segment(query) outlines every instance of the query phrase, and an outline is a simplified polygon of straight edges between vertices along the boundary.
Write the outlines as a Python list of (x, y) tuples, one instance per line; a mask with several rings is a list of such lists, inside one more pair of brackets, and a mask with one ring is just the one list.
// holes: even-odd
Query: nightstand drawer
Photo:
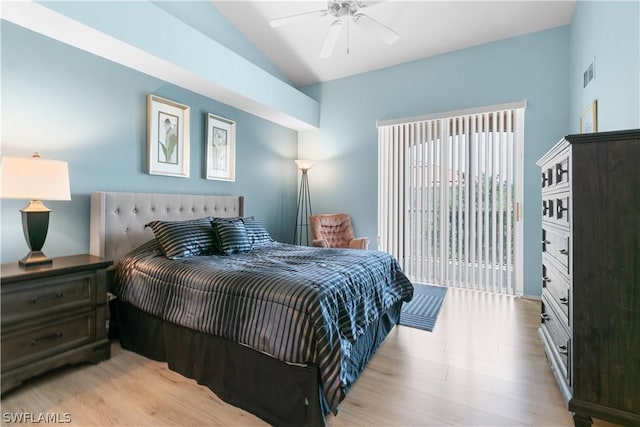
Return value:
[(94, 289), (95, 273), (81, 273), (53, 279), (43, 280), (35, 280), (16, 284), (7, 289), (3, 289), (2, 300), (2, 324), (5, 325), (18, 319), (23, 320), (28, 317), (39, 317), (48, 312), (56, 310), (63, 310), (74, 306), (89, 305), (95, 301)]
[(110, 343), (106, 337), (105, 319), (106, 309), (106, 268), (112, 265), (112, 261), (86, 254), (54, 258), (52, 264), (25, 268), (16, 263), (2, 264), (0, 285), (1, 289), (1, 390), (3, 394), (20, 385), (24, 380), (68, 364), (87, 362), (95, 363), (110, 358)]
[(82, 315), (55, 320), (46, 324), (31, 328), (22, 329), (2, 334), (1, 347), (2, 367), (3, 371), (10, 369), (14, 366), (21, 365), (30, 361), (40, 359), (48, 355), (60, 352), (66, 349), (81, 345), (90, 341), (95, 336), (94, 313), (88, 312)]

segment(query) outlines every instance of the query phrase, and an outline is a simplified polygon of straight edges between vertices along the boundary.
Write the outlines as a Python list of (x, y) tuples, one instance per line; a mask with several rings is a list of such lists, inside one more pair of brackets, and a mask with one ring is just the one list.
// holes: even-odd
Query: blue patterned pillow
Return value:
[(151, 228), (163, 251), (166, 256), (171, 259), (176, 259), (202, 255), (212, 255), (215, 251), (215, 237), (211, 225), (211, 217), (197, 219), (184, 221), (153, 221), (144, 226)]
[(252, 247), (256, 247), (265, 245), (274, 241), (269, 234), (262, 223), (258, 220), (253, 217), (247, 217), (242, 219), (243, 221)]
[(213, 226), (218, 245), (218, 253), (229, 255), (235, 253), (246, 252), (251, 249), (251, 244), (243, 221), (239, 219), (231, 220), (214, 221)]

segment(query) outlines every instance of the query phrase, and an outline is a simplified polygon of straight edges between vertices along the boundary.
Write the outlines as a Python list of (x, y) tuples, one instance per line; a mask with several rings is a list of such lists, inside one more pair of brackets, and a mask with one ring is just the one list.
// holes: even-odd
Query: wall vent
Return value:
[(583, 88), (587, 88), (586, 87), (595, 77), (595, 57), (594, 59), (589, 65), (583, 74)]

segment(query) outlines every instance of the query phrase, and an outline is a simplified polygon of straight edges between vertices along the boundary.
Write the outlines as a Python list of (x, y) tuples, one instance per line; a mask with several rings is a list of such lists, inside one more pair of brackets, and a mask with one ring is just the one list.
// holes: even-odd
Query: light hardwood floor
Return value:
[[(327, 417), (328, 426), (573, 426), (546, 360), (537, 333), (539, 321), (539, 301), (491, 295), (478, 292), (449, 289), (433, 333), (400, 326), (392, 331), (341, 405), (338, 415)], [(262, 421), (247, 412), (223, 403), (208, 389), (167, 369), (166, 365), (124, 350), (114, 341), (111, 359), (96, 365), (83, 365), (66, 368), (31, 381), (2, 398), (2, 425), (8, 425), (7, 414), (20, 413), (40, 414), (45, 413), (69, 414), (72, 425), (102, 426), (217, 425), (229, 426), (264, 425)], [(597, 420), (594, 425), (600, 427), (613, 425)]]

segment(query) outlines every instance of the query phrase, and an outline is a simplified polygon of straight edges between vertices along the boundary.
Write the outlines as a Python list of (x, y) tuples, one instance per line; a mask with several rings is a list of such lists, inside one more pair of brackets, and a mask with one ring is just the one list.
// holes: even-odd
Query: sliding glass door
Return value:
[(379, 248), (395, 255), (401, 263), (406, 274), (415, 281), (468, 288), (508, 294), (522, 294), (521, 263), (521, 174), (522, 130), (524, 108), (505, 108), (416, 120), (399, 123), (379, 123)]

